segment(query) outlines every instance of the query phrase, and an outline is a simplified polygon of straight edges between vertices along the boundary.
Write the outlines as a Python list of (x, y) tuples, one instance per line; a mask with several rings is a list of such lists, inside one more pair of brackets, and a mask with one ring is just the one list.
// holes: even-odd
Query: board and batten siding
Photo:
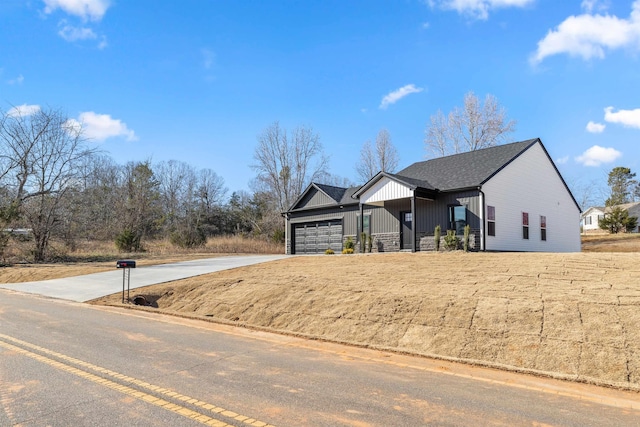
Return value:
[(412, 196), (414, 191), (406, 186), (387, 177), (383, 177), (360, 196), (360, 202), (366, 204), (370, 205), (374, 204), (381, 205), (386, 201), (413, 197)]
[(311, 208), (325, 206), (337, 203), (324, 193), (316, 189), (315, 191), (310, 191), (298, 204), (298, 208)]
[[(495, 206), (495, 236), (488, 236), (485, 229), (486, 250), (507, 251), (574, 252), (581, 251), (579, 223), (580, 219), (580, 211), (540, 143), (532, 146), (498, 173), (482, 186), (485, 197), (485, 206)], [(522, 212), (529, 214), (529, 240), (523, 238)], [(541, 240), (540, 216), (546, 216), (547, 241)]]

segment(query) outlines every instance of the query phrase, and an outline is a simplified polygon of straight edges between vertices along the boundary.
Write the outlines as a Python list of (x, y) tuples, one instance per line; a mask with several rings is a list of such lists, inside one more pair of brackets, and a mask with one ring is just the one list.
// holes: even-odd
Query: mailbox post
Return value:
[(116, 263), (116, 268), (121, 268), (123, 271), (123, 285), (122, 302), (124, 305), (125, 299), (125, 285), (126, 283), (127, 297), (127, 302), (129, 302), (130, 282), (130, 268), (136, 268), (136, 264), (135, 260), (129, 260), (118, 260)]

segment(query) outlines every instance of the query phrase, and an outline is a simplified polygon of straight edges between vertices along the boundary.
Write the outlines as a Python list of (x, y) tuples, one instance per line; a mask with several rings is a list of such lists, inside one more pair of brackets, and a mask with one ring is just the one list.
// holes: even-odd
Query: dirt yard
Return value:
[[(328, 340), (400, 351), (548, 375), (554, 377), (640, 390), (640, 253), (587, 253), (565, 254), (501, 253), (398, 253), (390, 254), (291, 257), (285, 260), (201, 276), (167, 284), (138, 289), (132, 295), (143, 295), (158, 310)], [(120, 294), (100, 299), (95, 303), (119, 305)]]

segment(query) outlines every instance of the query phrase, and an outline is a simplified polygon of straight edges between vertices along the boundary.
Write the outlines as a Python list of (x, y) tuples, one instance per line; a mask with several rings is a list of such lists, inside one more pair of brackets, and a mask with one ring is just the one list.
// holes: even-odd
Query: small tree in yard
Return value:
[(445, 248), (448, 250), (455, 250), (458, 248), (459, 242), (459, 237), (456, 236), (455, 231), (456, 230), (447, 230), (447, 234), (444, 238)]
[(470, 238), (470, 226), (468, 225), (467, 224), (464, 228), (464, 237), (463, 244), (464, 252), (468, 252), (469, 248)]
[(603, 219), (599, 220), (599, 227), (604, 230), (608, 231), (612, 234), (616, 234), (620, 232), (631, 232), (637, 225), (638, 217), (630, 217), (627, 210), (623, 209), (620, 207), (614, 207), (611, 211), (605, 215)]
[(441, 231), (441, 226), (439, 225), (435, 226), (434, 237), (435, 250), (438, 251), (439, 251), (440, 247)]

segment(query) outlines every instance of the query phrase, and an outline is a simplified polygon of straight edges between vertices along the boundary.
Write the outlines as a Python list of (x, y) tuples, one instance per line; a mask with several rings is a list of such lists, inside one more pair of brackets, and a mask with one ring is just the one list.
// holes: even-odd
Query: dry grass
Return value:
[(636, 233), (629, 234), (621, 233), (612, 235), (608, 234), (598, 235), (592, 235), (582, 236), (582, 248), (583, 252), (640, 252), (640, 234)]
[[(584, 242), (585, 250), (599, 253), (558, 254), (506, 253), (403, 253), (374, 255), (293, 257), (281, 261), (232, 270), (135, 290), (134, 294), (143, 294), (162, 311), (318, 338), (540, 373), (563, 378), (640, 390), (640, 236), (590, 236)], [(78, 259), (112, 258), (108, 261), (42, 266), (24, 265), (0, 269), (0, 281), (13, 282), (68, 276), (112, 269), (116, 259), (129, 256), (94, 247), (82, 249)], [(177, 252), (164, 241), (149, 245), (149, 253), (134, 255), (141, 265), (210, 256), (216, 252), (239, 253), (241, 249), (228, 247), (234, 242), (208, 243), (207, 250)], [(120, 294), (99, 299), (96, 303), (119, 305)], [(623, 253), (610, 253), (612, 247)]]
[(123, 253), (118, 251), (112, 242), (78, 242), (74, 250), (70, 250), (57, 241), (52, 244), (52, 250), (53, 258), (58, 262), (45, 264), (34, 264), (27, 261), (31, 243), (27, 242), (16, 242), (11, 245), (7, 258), (13, 263), (0, 268), (0, 283), (17, 283), (53, 279), (88, 274), (112, 270), (115, 266), (115, 260), (129, 258), (137, 260), (139, 266), (162, 264), (195, 259), (210, 258), (222, 255), (237, 254), (265, 254), (282, 253), (282, 245), (267, 241), (236, 236), (209, 238), (205, 247), (190, 249), (183, 249), (175, 247), (167, 240), (150, 241), (145, 244), (145, 252), (137, 253)]
[[(543, 373), (564, 378), (630, 388), (640, 387), (640, 283), (640, 254), (424, 253), (401, 253), (360, 256), (321, 256), (297, 257), (136, 290), (164, 311), (191, 315), (335, 341), (388, 348), (402, 351)], [(118, 295), (101, 299), (99, 303), (118, 304)]]

